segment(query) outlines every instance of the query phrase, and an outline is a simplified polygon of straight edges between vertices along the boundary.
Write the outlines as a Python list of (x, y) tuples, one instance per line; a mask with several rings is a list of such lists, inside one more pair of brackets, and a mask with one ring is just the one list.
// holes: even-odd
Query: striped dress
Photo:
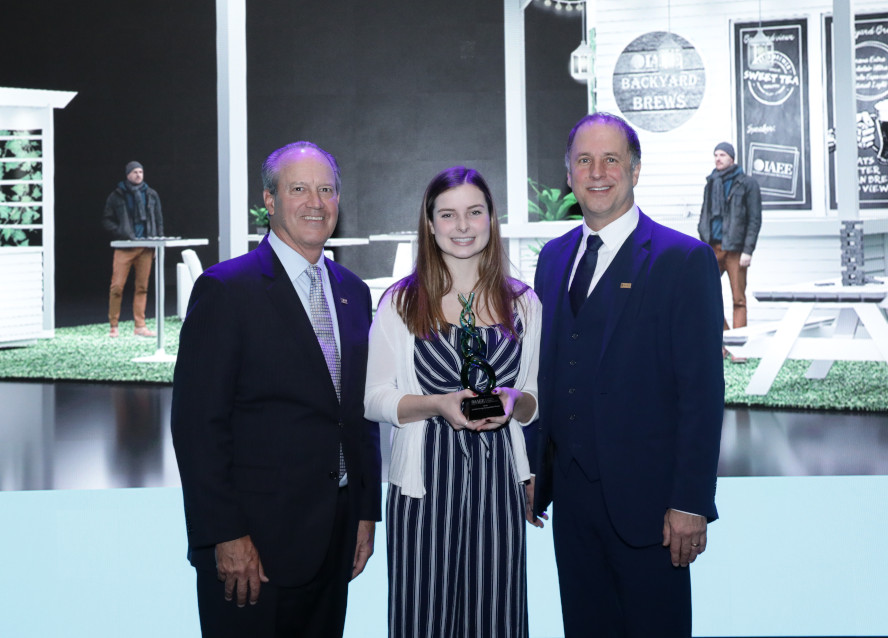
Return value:
[[(442, 417), (426, 420), (423, 472), (426, 495), (419, 499), (401, 495), (399, 486), (389, 485), (387, 508), (387, 540), (389, 583), (389, 636), (396, 638), (527, 638), (525, 543), (525, 491), (517, 479), (509, 427), (478, 433), (467, 429), (455, 431)], [(461, 390), (459, 340), (463, 328), (452, 326), (445, 340), (415, 340), (414, 361), (423, 394), (447, 393)], [(498, 386), (513, 387), (518, 372), (521, 346), (492, 327), (480, 327), (487, 346), (486, 357), (496, 372)], [(523, 326), (516, 316), (516, 332), (523, 337)]]

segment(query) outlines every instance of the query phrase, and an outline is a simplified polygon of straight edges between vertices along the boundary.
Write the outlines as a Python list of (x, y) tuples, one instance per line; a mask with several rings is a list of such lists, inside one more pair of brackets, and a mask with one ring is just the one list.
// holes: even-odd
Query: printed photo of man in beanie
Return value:
[[(720, 142), (714, 149), (715, 168), (707, 177), (698, 229), (701, 240), (710, 244), (714, 249), (721, 273), (727, 272), (732, 294), (733, 314), (731, 329), (747, 326), (746, 289), (747, 272), (762, 223), (762, 200), (759, 186), (753, 178), (745, 174), (741, 166), (735, 163), (735, 149), (729, 142)], [(732, 356), (732, 361), (736, 363), (746, 362), (741, 358)], [(724, 330), (730, 329), (727, 320), (724, 321)]]
[[(161, 204), (158, 193), (144, 182), (144, 167), (138, 161), (130, 161), (125, 168), (125, 179), (121, 181), (107, 199), (101, 224), (114, 240), (131, 240), (163, 236), (163, 222)], [(135, 272), (135, 285), (133, 301), (134, 335), (144, 337), (153, 337), (157, 335), (147, 327), (145, 317), (148, 287), (155, 250), (149, 247), (119, 248), (114, 250), (109, 299), (109, 309), (110, 337), (115, 338), (119, 336), (118, 326), (123, 292), (131, 267)]]

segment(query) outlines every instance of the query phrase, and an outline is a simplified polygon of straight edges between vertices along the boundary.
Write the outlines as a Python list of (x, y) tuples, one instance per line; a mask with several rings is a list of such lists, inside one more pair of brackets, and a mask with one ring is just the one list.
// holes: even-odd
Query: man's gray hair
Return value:
[(327, 159), (334, 173), (336, 195), (340, 194), (341, 182), (341, 175), (339, 166), (334, 156), (312, 142), (304, 141), (298, 141), (284, 146), (272, 152), (263, 163), (261, 172), (263, 188), (272, 195), (276, 195), (282, 158), (291, 152), (309, 148), (318, 151)]

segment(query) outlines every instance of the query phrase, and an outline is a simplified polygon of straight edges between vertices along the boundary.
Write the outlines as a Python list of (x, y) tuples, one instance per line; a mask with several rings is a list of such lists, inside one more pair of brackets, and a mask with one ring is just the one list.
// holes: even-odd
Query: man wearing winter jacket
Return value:
[[(144, 168), (139, 162), (131, 161), (126, 165), (125, 172), (126, 177), (109, 196), (105, 206), (102, 224), (113, 240), (131, 240), (163, 236), (163, 222), (161, 204), (158, 193), (144, 182)], [(131, 267), (135, 272), (135, 287), (133, 300), (134, 332), (135, 336), (152, 337), (157, 335), (146, 326), (145, 315), (149, 281), (155, 249), (150, 247), (115, 249), (109, 299), (110, 338), (119, 337), (118, 323), (121, 309), (122, 295)]]
[[(729, 142), (721, 142), (714, 149), (715, 168), (707, 178), (698, 230), (701, 240), (710, 244), (714, 248), (721, 274), (727, 271), (733, 299), (733, 329), (747, 326), (746, 287), (747, 272), (761, 226), (762, 201), (759, 185), (734, 161), (735, 155), (734, 147)], [(726, 319), (723, 328), (728, 329), (728, 324)]]

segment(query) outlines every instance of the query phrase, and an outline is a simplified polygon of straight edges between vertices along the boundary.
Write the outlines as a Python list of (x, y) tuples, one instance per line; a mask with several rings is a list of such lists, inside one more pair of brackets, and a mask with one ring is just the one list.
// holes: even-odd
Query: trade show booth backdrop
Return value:
[[(749, 286), (790, 283), (839, 276), (840, 256), (832, 183), (830, 74), (832, 70), (830, 0), (706, 2), (598, 2), (593, 32), (595, 81), (588, 86), (571, 79), (568, 60), (583, 38), (583, 15), (575, 1), (572, 12), (539, 2), (395, 1), (384, 3), (297, 3), (275, 0), (246, 6), (248, 149), (249, 207), (262, 204), (259, 165), (267, 153), (287, 141), (309, 138), (339, 156), (343, 170), (342, 214), (336, 236), (357, 237), (415, 229), (422, 190), (430, 177), (443, 167), (462, 162), (481, 170), (490, 182), (509, 237), (510, 255), (522, 278), (532, 279), (539, 243), (564, 231), (566, 222), (535, 222), (525, 211), (533, 191), (519, 184), (519, 197), (507, 195), (511, 135), (527, 143), (526, 164), (516, 177), (566, 192), (562, 159), (566, 131), (589, 107), (591, 90), (596, 108), (621, 113), (638, 128), (644, 153), (637, 197), (645, 213), (693, 235), (706, 176), (712, 168), (712, 149), (719, 140), (734, 140), (740, 160), (764, 185), (766, 216)], [(204, 266), (218, 260), (216, 3), (206, 0), (163, 6), (148, 2), (129, 5), (100, 0), (85, 9), (72, 4), (19, 3), (4, 7), (5, 43), (20, 56), (4, 64), (3, 86), (77, 91), (77, 97), (56, 116), (56, 288), (59, 323), (68, 323), (66, 309), (82, 299), (98, 300), (89, 320), (101, 321), (112, 255), (98, 222), (106, 198), (132, 158), (146, 165), (146, 180), (163, 198), (167, 234), (211, 239), (198, 253)], [(885, 90), (885, 10), (877, 0), (858, 0), (857, 67), (866, 84), (858, 98), (860, 121), (868, 127), (860, 139), (861, 207), (868, 216), (884, 217), (888, 166), (878, 161), (873, 143)], [(366, 278), (390, 275), (396, 247), (392, 241), (338, 249), (336, 258)], [(763, 32), (776, 43), (774, 72), (750, 74), (745, 61), (746, 38), (761, 21)], [(886, 229), (867, 220), (867, 266), (872, 273), (885, 272)], [(682, 66), (648, 68), (667, 31), (681, 51)], [(751, 300), (750, 321), (778, 318), (782, 307)], [(518, 94), (509, 83), (505, 69), (520, 57), (523, 69)], [(172, 283), (175, 255), (170, 255), (167, 280)]]
[[(429, 179), (442, 168), (461, 163), (478, 168), (490, 182), (497, 202), (506, 212), (503, 51), (503, 7), (495, 2), (456, 1), (419, 3), (399, 0), (383, 3), (268, 2), (246, 4), (247, 53), (249, 206), (262, 205), (260, 166), (267, 153), (288, 142), (309, 138), (336, 155), (343, 169), (343, 188), (338, 236), (365, 237), (374, 233), (415, 230), (422, 193)], [(99, 223), (105, 200), (124, 175), (124, 165), (134, 158), (144, 165), (146, 182), (161, 194), (166, 235), (210, 238), (210, 245), (197, 251), (204, 265), (215, 263), (218, 255), (216, 109), (216, 4), (209, 0), (163, 5), (148, 2), (129, 5), (101, 0), (86, 8), (54, 2), (50, 11), (39, 2), (4, 6), (4, 24), (17, 25), (3, 36), (8, 47), (22, 55), (5, 65), (0, 84), (6, 86), (72, 90), (78, 92), (68, 109), (56, 113), (56, 253), (59, 320), (65, 322), (65, 302), (102, 296), (110, 278), (111, 249)], [(535, 8), (537, 16), (527, 23), (527, 40), (534, 52), (528, 64), (528, 84), (536, 115), (530, 128), (534, 179), (560, 187), (564, 181), (561, 159), (566, 131), (585, 111), (585, 91), (564, 70), (580, 30), (579, 14), (569, 19)], [(390, 274), (396, 245), (381, 242), (342, 250), (336, 257), (366, 278)], [(97, 306), (95, 318), (100, 321), (105, 309)]]
[[(564, 224), (539, 222), (538, 232), (507, 193), (507, 110), (525, 108), (526, 178), (563, 190), (562, 148), (568, 128), (588, 109), (588, 88), (568, 76), (568, 59), (583, 37), (579, 15), (532, 2), (525, 8), (519, 37), (507, 36), (505, 2), (391, 0), (387, 4), (271, 1), (246, 5), (249, 204), (260, 204), (259, 163), (270, 150), (295, 139), (311, 139), (339, 156), (344, 171), (340, 237), (414, 229), (422, 189), (435, 171), (460, 162), (483, 171), (509, 224), (507, 233), (522, 276), (531, 276), (537, 242), (564, 231)], [(760, 19), (758, 0), (663, 2), (597, 2), (595, 100), (598, 108), (624, 114), (639, 129), (644, 155), (637, 197), (645, 212), (692, 235), (715, 143), (735, 140), (741, 161), (760, 159), (769, 187), (765, 222), (749, 286), (835, 277), (839, 274), (838, 213), (830, 207), (828, 0), (763, 2), (763, 29), (778, 38), (783, 68), (776, 78), (744, 77), (743, 37)], [(1, 85), (76, 91), (78, 96), (56, 116), (55, 194), (57, 317), (64, 322), (66, 304), (96, 298), (95, 321), (102, 320), (112, 253), (98, 223), (105, 200), (132, 158), (144, 163), (147, 181), (163, 197), (167, 234), (211, 238), (210, 246), (199, 251), (205, 265), (217, 256), (216, 26), (214, 1), (129, 4), (99, 0), (88, 5), (50, 2), (15, 3), (3, 7), (4, 41), (17, 55), (4, 61)], [(881, 635), (887, 627), (878, 592), (885, 590), (885, 548), (873, 530), (884, 528), (884, 476), (723, 479), (719, 491), (724, 520), (713, 526), (712, 558), (697, 570), (695, 603), (720, 613), (698, 615), (698, 630), (711, 635)], [(50, 496), (26, 502), (27, 494), (2, 501), (14, 520), (45, 522), (51, 564), (61, 565), (59, 600), (78, 587), (74, 576), (86, 572), (96, 591), (119, 590), (120, 576), (94, 569), (110, 545), (93, 544), (71, 564), (68, 539), (92, 539), (95, 523), (109, 522), (124, 558), (133, 535), (160, 532), (179, 570), (175, 591), (189, 597), (189, 577), (181, 553), (179, 504), (171, 491), (159, 506), (173, 517), (151, 519), (157, 527), (127, 527), (126, 505), (102, 504), (96, 517)], [(667, 73), (665, 92), (653, 85), (622, 88), (625, 65), (644, 65), (656, 33), (670, 32), (693, 65)], [(379, 243), (343, 249), (337, 258), (366, 278), (389, 273), (395, 246)], [(859, 49), (879, 58), (885, 33), (876, 26), (884, 12), (883, 0), (857, 0)], [(872, 232), (867, 237), (868, 269), (885, 273), (884, 206), (861, 196)], [(504, 68), (516, 45), (525, 59), (524, 106), (508, 99)], [(878, 190), (885, 170), (868, 147), (860, 148), (860, 175)], [(861, 111), (877, 121), (876, 92), (858, 98)], [(779, 306), (751, 308), (751, 321), (779, 315)], [(8, 526), (12, 541), (18, 542), (34, 528)], [(853, 551), (835, 550), (837, 537), (853, 539)], [(840, 528), (823, 528), (823, 512), (842, 521)], [(14, 564), (19, 573), (34, 571), (33, 563)], [(157, 615), (157, 607), (139, 608), (136, 615)], [(140, 598), (154, 602), (159, 586)], [(882, 81), (875, 68), (868, 71), (875, 85)], [(180, 602), (193, 622), (191, 601)], [(558, 601), (539, 601), (550, 612)]]

